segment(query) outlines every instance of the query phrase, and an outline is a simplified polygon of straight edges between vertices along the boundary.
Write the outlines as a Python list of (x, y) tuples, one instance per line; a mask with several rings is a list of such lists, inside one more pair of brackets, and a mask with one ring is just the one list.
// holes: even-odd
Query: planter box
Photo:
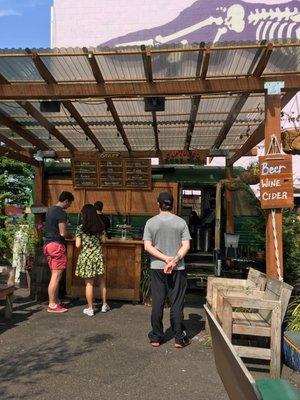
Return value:
[(300, 332), (292, 331), (286, 331), (284, 332), (283, 341), (283, 348), (284, 358), (287, 365), (294, 370), (300, 372)]

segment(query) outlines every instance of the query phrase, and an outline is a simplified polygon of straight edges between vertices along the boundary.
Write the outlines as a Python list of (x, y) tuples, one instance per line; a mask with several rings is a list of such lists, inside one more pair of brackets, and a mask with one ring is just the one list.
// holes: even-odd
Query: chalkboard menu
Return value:
[(124, 184), (126, 188), (135, 189), (151, 189), (151, 164), (150, 160), (146, 159), (125, 159), (124, 162), (125, 164), (124, 173), (125, 171)]
[(122, 189), (151, 190), (151, 163), (150, 159), (135, 159), (110, 157), (103, 157), (104, 152), (100, 154), (103, 156), (96, 156), (88, 158), (87, 156), (82, 157), (78, 156), (72, 160), (72, 172), (74, 188), (78, 189), (82, 188), (89, 189)]
[(98, 162), (100, 163), (99, 186), (102, 188), (119, 188), (117, 189), (123, 188), (123, 160), (121, 159), (117, 160), (113, 159), (102, 159)]
[(98, 164), (96, 159), (72, 159), (72, 172), (73, 178), (74, 188), (97, 188), (99, 184), (98, 181)]

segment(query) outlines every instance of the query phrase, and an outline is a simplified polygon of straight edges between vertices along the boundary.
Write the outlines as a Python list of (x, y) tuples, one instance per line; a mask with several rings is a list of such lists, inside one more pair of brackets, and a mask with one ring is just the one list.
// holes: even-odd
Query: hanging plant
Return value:
[(247, 169), (247, 170), (242, 172), (239, 176), (240, 179), (245, 183), (249, 185), (259, 184), (259, 167), (258, 163), (252, 163)]

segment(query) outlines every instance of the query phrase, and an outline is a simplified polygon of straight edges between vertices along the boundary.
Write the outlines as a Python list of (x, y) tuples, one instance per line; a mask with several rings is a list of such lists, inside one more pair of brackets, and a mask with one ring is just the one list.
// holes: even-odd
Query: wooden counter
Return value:
[[(143, 249), (143, 240), (124, 240), (117, 238), (111, 239), (104, 239), (102, 244), (106, 267), (106, 275), (107, 295), (108, 299), (123, 300), (130, 300), (135, 303), (140, 301), (141, 262)], [(75, 276), (75, 271), (79, 250), (75, 246), (75, 240), (67, 241), (67, 246), (68, 264), (66, 276), (66, 282), (67, 296), (85, 298), (85, 290), (84, 279)], [(94, 296), (99, 298), (99, 291), (95, 288)]]

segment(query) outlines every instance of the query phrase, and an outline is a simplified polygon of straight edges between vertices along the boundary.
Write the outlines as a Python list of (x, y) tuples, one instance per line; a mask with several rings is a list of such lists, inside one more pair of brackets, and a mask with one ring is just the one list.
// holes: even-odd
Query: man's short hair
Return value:
[(58, 199), (61, 202), (63, 202), (67, 200), (69, 202), (70, 202), (74, 201), (74, 197), (72, 193), (67, 191), (63, 191), (60, 195)]
[(103, 202), (99, 201), (97, 201), (94, 203), (94, 207), (95, 207), (97, 211), (102, 211), (103, 207)]
[(157, 200), (159, 204), (160, 209), (163, 211), (168, 211), (172, 210), (173, 206), (173, 202), (174, 200), (173, 195), (169, 192), (161, 192), (158, 197)]

